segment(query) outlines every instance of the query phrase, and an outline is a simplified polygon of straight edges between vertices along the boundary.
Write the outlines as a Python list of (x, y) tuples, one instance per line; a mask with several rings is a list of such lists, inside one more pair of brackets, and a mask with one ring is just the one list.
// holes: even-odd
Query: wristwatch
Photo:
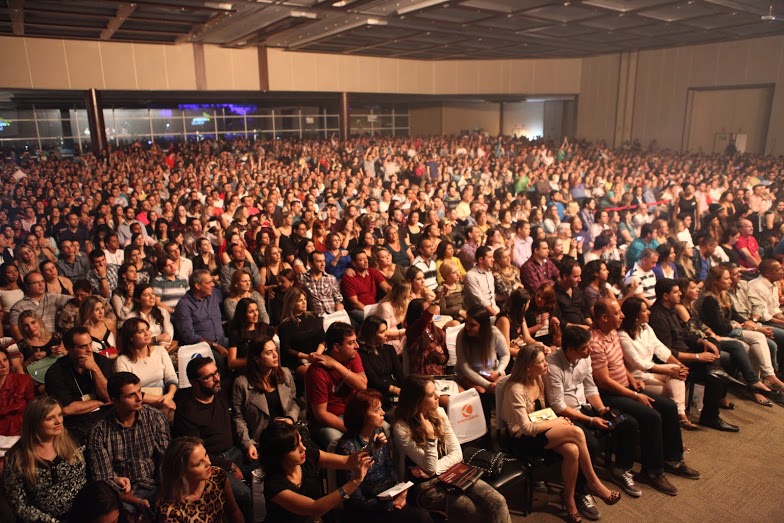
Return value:
[(338, 487), (338, 492), (342, 498), (342, 499), (347, 500), (351, 497), (350, 496), (346, 491), (343, 486)]

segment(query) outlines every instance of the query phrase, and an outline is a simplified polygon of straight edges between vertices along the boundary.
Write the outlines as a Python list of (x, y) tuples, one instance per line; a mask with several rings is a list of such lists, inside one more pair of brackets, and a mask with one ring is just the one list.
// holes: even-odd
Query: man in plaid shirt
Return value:
[(324, 253), (317, 251), (313, 251), (310, 255), (310, 260), (311, 270), (300, 275), (300, 282), (308, 291), (312, 299), (314, 313), (319, 316), (332, 313), (336, 311), (344, 309), (342, 296), (337, 279), (333, 276), (325, 272), (326, 266), (326, 261)]
[(107, 388), (113, 407), (107, 414), (90, 432), (87, 455), (95, 480), (104, 481), (120, 492), (120, 499), (129, 511), (135, 514), (147, 514), (154, 499), (158, 484), (158, 472), (164, 452), (170, 441), (170, 433), (168, 421), (160, 411), (143, 404), (139, 377), (129, 372), (118, 372), (108, 379)]

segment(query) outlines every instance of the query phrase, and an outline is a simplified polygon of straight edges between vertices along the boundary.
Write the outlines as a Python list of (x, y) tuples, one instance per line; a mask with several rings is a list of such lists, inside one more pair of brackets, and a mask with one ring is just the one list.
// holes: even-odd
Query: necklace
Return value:
[[(301, 465), (297, 465), (297, 467), (292, 474), (288, 474), (288, 480), (298, 488), (300, 488), (302, 484), (302, 469)], [(296, 480), (298, 476), (299, 481)]]

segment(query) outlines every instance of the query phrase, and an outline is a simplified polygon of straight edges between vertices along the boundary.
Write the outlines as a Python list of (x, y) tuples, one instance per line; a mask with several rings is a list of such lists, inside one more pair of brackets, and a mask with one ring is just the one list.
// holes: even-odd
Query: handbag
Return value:
[(505, 455), (501, 452), (494, 452), (486, 449), (467, 446), (463, 448), (463, 463), (480, 469), (485, 472), (486, 476), (490, 478), (496, 477), (502, 473), (505, 459)]

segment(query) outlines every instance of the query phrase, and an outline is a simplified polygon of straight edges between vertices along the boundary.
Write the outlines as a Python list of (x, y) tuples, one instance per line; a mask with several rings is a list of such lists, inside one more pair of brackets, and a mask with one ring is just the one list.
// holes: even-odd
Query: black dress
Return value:
[(291, 482), (283, 474), (271, 474), (265, 478), (264, 492), (267, 512), (265, 523), (306, 523), (311, 520), (310, 516), (300, 516), (288, 511), (273, 501), (276, 496), (282, 492), (288, 490), (315, 500), (321, 498), (321, 478), (318, 468), (320, 454), (317, 448), (310, 446), (306, 446), (306, 454), (305, 461), (302, 465), (302, 483), (298, 486)]
[(383, 395), (383, 409), (388, 410), (396, 403), (397, 397), (389, 392), (389, 386), (399, 387), (404, 378), (401, 361), (394, 348), (390, 345), (383, 345), (375, 351), (363, 344), (358, 351), (368, 380), (368, 388), (375, 389)]
[(306, 354), (315, 353), (320, 343), (324, 343), (325, 337), (323, 326), (323, 320), (319, 317), (312, 314), (305, 314), (296, 319), (290, 319), (283, 322), (279, 325), (278, 332), (280, 340), (280, 352), (282, 364), (290, 369), (293, 373), (302, 363), (295, 357), (289, 353), (289, 349), (294, 350)]
[[(546, 434), (549, 429), (537, 433), (535, 436), (522, 435), (517, 438), (517, 443), (523, 451), (524, 455), (533, 456), (544, 456), (547, 452), (546, 446), (548, 442)], [(537, 398), (534, 403), (535, 411), (541, 410), (543, 407), (541, 400)]]

